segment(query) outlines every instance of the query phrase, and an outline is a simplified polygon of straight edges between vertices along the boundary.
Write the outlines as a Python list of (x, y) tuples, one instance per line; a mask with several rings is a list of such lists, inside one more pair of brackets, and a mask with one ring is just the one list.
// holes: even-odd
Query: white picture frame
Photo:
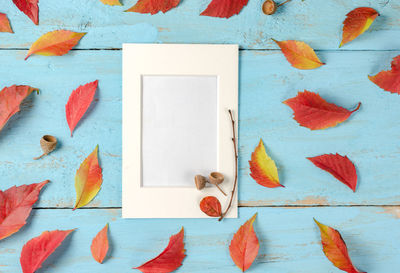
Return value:
[[(209, 218), (200, 209), (199, 204), (202, 198), (211, 195), (219, 199), (224, 210), (227, 205), (233, 187), (235, 171), (235, 157), (232, 140), (232, 124), (227, 110), (231, 109), (236, 121), (238, 117), (238, 45), (148, 44), (123, 44), (123, 153), (122, 218)], [(197, 125), (202, 126), (215, 137), (215, 145), (214, 138), (207, 134), (200, 135), (201, 138), (194, 139), (195, 143), (199, 142), (210, 155), (210, 162), (205, 162), (203, 153), (199, 158), (194, 154), (189, 154), (184, 163), (180, 157), (171, 160), (169, 148), (178, 154), (188, 147), (194, 147), (193, 153), (200, 153), (195, 144), (185, 143), (185, 139), (199, 136), (198, 134), (190, 134)], [(200, 171), (220, 171), (225, 177), (225, 182), (221, 186), (228, 196), (226, 197), (213, 185), (200, 191), (195, 188), (194, 175), (201, 174), (207, 177), (209, 173), (196, 173)], [(174, 124), (167, 123), (161, 132), (157, 121), (163, 122), (171, 120), (167, 114), (171, 114), (187, 126), (188, 130), (174, 129)], [(184, 101), (199, 108), (186, 116), (184, 107), (175, 107), (174, 95), (177, 98), (183, 97)], [(237, 218), (238, 214), (237, 188), (231, 208), (226, 218)], [(162, 165), (162, 161), (152, 155), (166, 156), (166, 162), (177, 161), (170, 169)], [(174, 132), (180, 141), (176, 143), (171, 142), (173, 137)], [(192, 91), (191, 96), (186, 96), (183, 90)], [(187, 120), (194, 117), (195, 126)], [(165, 175), (165, 182), (160, 174), (174, 171)], [(187, 132), (187, 136), (182, 137), (182, 132)], [(171, 178), (176, 173), (176, 182)], [(153, 143), (156, 150), (152, 151), (153, 146), (148, 143)], [(200, 112), (204, 107), (208, 107), (206, 111)], [(164, 92), (172, 92), (164, 96)], [(167, 151), (163, 151), (163, 147), (167, 147)], [(217, 169), (211, 170), (212, 165)], [(179, 170), (182, 165), (182, 174)]]

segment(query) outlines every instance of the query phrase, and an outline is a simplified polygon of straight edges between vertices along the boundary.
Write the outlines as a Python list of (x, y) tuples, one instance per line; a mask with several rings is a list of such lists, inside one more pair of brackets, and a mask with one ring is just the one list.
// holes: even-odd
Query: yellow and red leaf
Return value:
[(116, 6), (116, 5), (120, 6), (122, 5), (119, 0), (99, 0), (104, 4), (112, 6)]
[(208, 196), (204, 198), (203, 198), (200, 203), (200, 208), (202, 212), (211, 217), (220, 217), (222, 212), (221, 205), (220, 201), (215, 197), (213, 196)]
[(224, 18), (228, 18), (234, 15), (239, 14), (243, 7), (247, 5), (248, 1), (249, 0), (212, 0), (208, 7), (200, 14), (204, 16), (217, 17)]
[(395, 93), (400, 94), (400, 55), (393, 59), (391, 66), (391, 70), (379, 72), (377, 75), (373, 76), (369, 76), (370, 80), (381, 88), (392, 93)]
[(256, 214), (244, 224), (239, 229), (234, 235), (229, 247), (230, 255), (235, 264), (243, 271), (241, 272), (248, 270), (256, 258), (258, 254), (259, 248), (259, 242), (256, 234), (254, 230), (253, 224), (256, 218), (257, 214)]
[(104, 260), (107, 254), (109, 248), (108, 233), (108, 223), (94, 238), (92, 241), (91, 248), (91, 252), (93, 257), (97, 262), (101, 264)]
[(102, 183), (102, 170), (99, 165), (98, 158), (98, 145), (94, 150), (82, 163), (76, 173), (75, 180), (76, 198), (76, 202), (73, 210), (84, 206), (91, 202), (100, 190)]
[(2, 13), (0, 13), (0, 32), (4, 32), (13, 33), (12, 29), (10, 25), (9, 19), (8, 19), (6, 14)]
[(161, 11), (161, 12), (165, 13), (170, 10), (178, 6), (180, 2), (180, 0), (138, 0), (138, 2), (133, 6), (127, 10), (125, 11), (128, 12), (134, 12), (146, 14), (145, 13), (155, 14)]
[(356, 112), (360, 108), (361, 104), (360, 102), (354, 111), (350, 111), (344, 108), (328, 102), (322, 98), (319, 94), (311, 92), (306, 90), (303, 92), (298, 92), (297, 96), (284, 101), (284, 105), (285, 104), (291, 108), (294, 112), (294, 118), (301, 126), (306, 127), (312, 130), (326, 129), (327, 128), (333, 127), (345, 121), (350, 117), (352, 113)]
[(183, 239), (184, 241), (184, 229), (182, 228), (180, 232), (176, 234), (171, 236), (169, 242), (168, 246), (165, 248), (163, 252), (153, 259), (136, 268), (132, 268), (139, 270), (143, 273), (168, 273), (174, 271), (182, 265), (182, 260), (186, 257), (185, 253), (184, 244)]
[(39, 9), (38, 4), (39, 0), (13, 0), (13, 2), (17, 7), (17, 8), (28, 16), (34, 23), (34, 24), (38, 25), (39, 21)]

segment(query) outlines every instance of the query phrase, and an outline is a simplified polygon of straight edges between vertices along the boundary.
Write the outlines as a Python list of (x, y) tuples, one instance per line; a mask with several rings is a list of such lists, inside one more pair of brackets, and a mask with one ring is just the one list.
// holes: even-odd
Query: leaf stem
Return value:
[(291, 1), (292, 0), (288, 0), (278, 5), (278, 7), (279, 7)]
[(353, 113), (359, 110), (361, 106), (361, 102), (359, 102), (357, 107), (355, 107), (357, 108), (350, 112)]
[(215, 185), (224, 196), (228, 196), (227, 195), (218, 184), (215, 184)]
[(47, 155), (47, 154), (44, 153), (38, 157), (35, 157), (32, 159), (37, 160), (38, 160)]

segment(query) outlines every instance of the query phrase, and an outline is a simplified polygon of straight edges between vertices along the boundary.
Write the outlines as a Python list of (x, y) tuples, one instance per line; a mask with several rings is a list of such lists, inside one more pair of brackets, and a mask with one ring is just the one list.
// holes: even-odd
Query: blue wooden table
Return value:
[[(158, 254), (166, 245), (170, 234), (178, 232), (181, 226), (185, 226), (187, 257), (178, 272), (241, 272), (230, 259), (228, 246), (233, 234), (243, 222), (258, 212), (255, 228), (261, 243), (259, 255), (249, 272), (296, 273), (342, 272), (332, 266), (321, 250), (319, 233), (312, 217), (340, 230), (347, 244), (354, 263), (367, 273), (400, 272), (400, 96), (382, 91), (366, 77), (388, 67), (392, 58), (400, 54), (400, 0), (294, 0), (279, 9), (275, 15), (266, 17), (261, 11), (262, 0), (251, 0), (239, 15), (226, 20), (199, 16), (210, 0), (183, 0), (179, 7), (167, 13), (152, 16), (125, 12), (136, 0), (123, 0), (124, 7), (109, 7), (96, 0), (40, 0), (40, 25), (36, 26), (9, 1), (3, 1), (0, 11), (8, 14), (15, 34), (0, 33), (0, 87), (24, 83), (41, 89), (40, 96), (33, 95), (23, 103), (22, 111), (13, 118), (0, 134), (0, 165), (1, 189), (50, 179), (26, 226), (18, 233), (0, 242), (0, 272), (20, 273), (19, 256), (23, 243), (45, 230), (79, 228), (46, 263), (40, 272), (68, 273), (73, 272), (133, 272), (132, 267), (137, 266)], [(240, 218), (218, 222), (214, 219), (196, 220), (121, 220), (121, 45), (126, 42), (145, 43), (232, 43), (240, 45), (239, 189)], [(319, 93), (327, 100), (350, 109), (361, 101), (363, 107), (346, 122), (335, 128), (319, 131), (311, 131), (298, 125), (292, 118), (292, 111), (281, 102), (305, 89)], [(74, 175), (81, 162), (99, 143), (104, 182), (98, 197), (85, 208), (71, 211), (75, 200)], [(23, 60), (31, 44), (44, 33), (58, 29), (88, 32), (76, 49), (61, 57), (32, 56), (27, 62)], [(359, 177), (359, 185), (356, 193), (310, 163), (306, 157), (335, 152), (348, 155), (356, 164)], [(261, 137), (277, 164), (282, 182), (287, 188), (271, 189), (261, 187), (250, 178), (248, 160)], [(78, 86), (99, 79), (99, 90), (93, 106), (71, 138), (65, 118), (65, 104), (72, 90)], [(308, 42), (327, 65), (312, 71), (297, 70), (289, 65), (270, 38), (281, 40), (294, 39)], [(371, 6), (381, 13), (367, 33), (340, 49), (341, 25), (347, 12), (359, 6)], [(110, 222), (111, 256), (102, 266), (96, 263), (90, 255), (90, 241), (106, 222)], [(56, 151), (42, 160), (32, 161), (33, 157), (40, 154), (39, 140), (43, 134), (52, 134), (62, 142)]]

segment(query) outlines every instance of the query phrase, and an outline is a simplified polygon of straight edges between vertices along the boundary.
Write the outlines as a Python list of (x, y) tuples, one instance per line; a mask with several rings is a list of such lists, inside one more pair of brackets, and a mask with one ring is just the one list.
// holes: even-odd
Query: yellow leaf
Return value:
[(100, 0), (102, 3), (108, 5), (113, 6), (117, 5), (121, 6), (122, 5), (119, 0)]

